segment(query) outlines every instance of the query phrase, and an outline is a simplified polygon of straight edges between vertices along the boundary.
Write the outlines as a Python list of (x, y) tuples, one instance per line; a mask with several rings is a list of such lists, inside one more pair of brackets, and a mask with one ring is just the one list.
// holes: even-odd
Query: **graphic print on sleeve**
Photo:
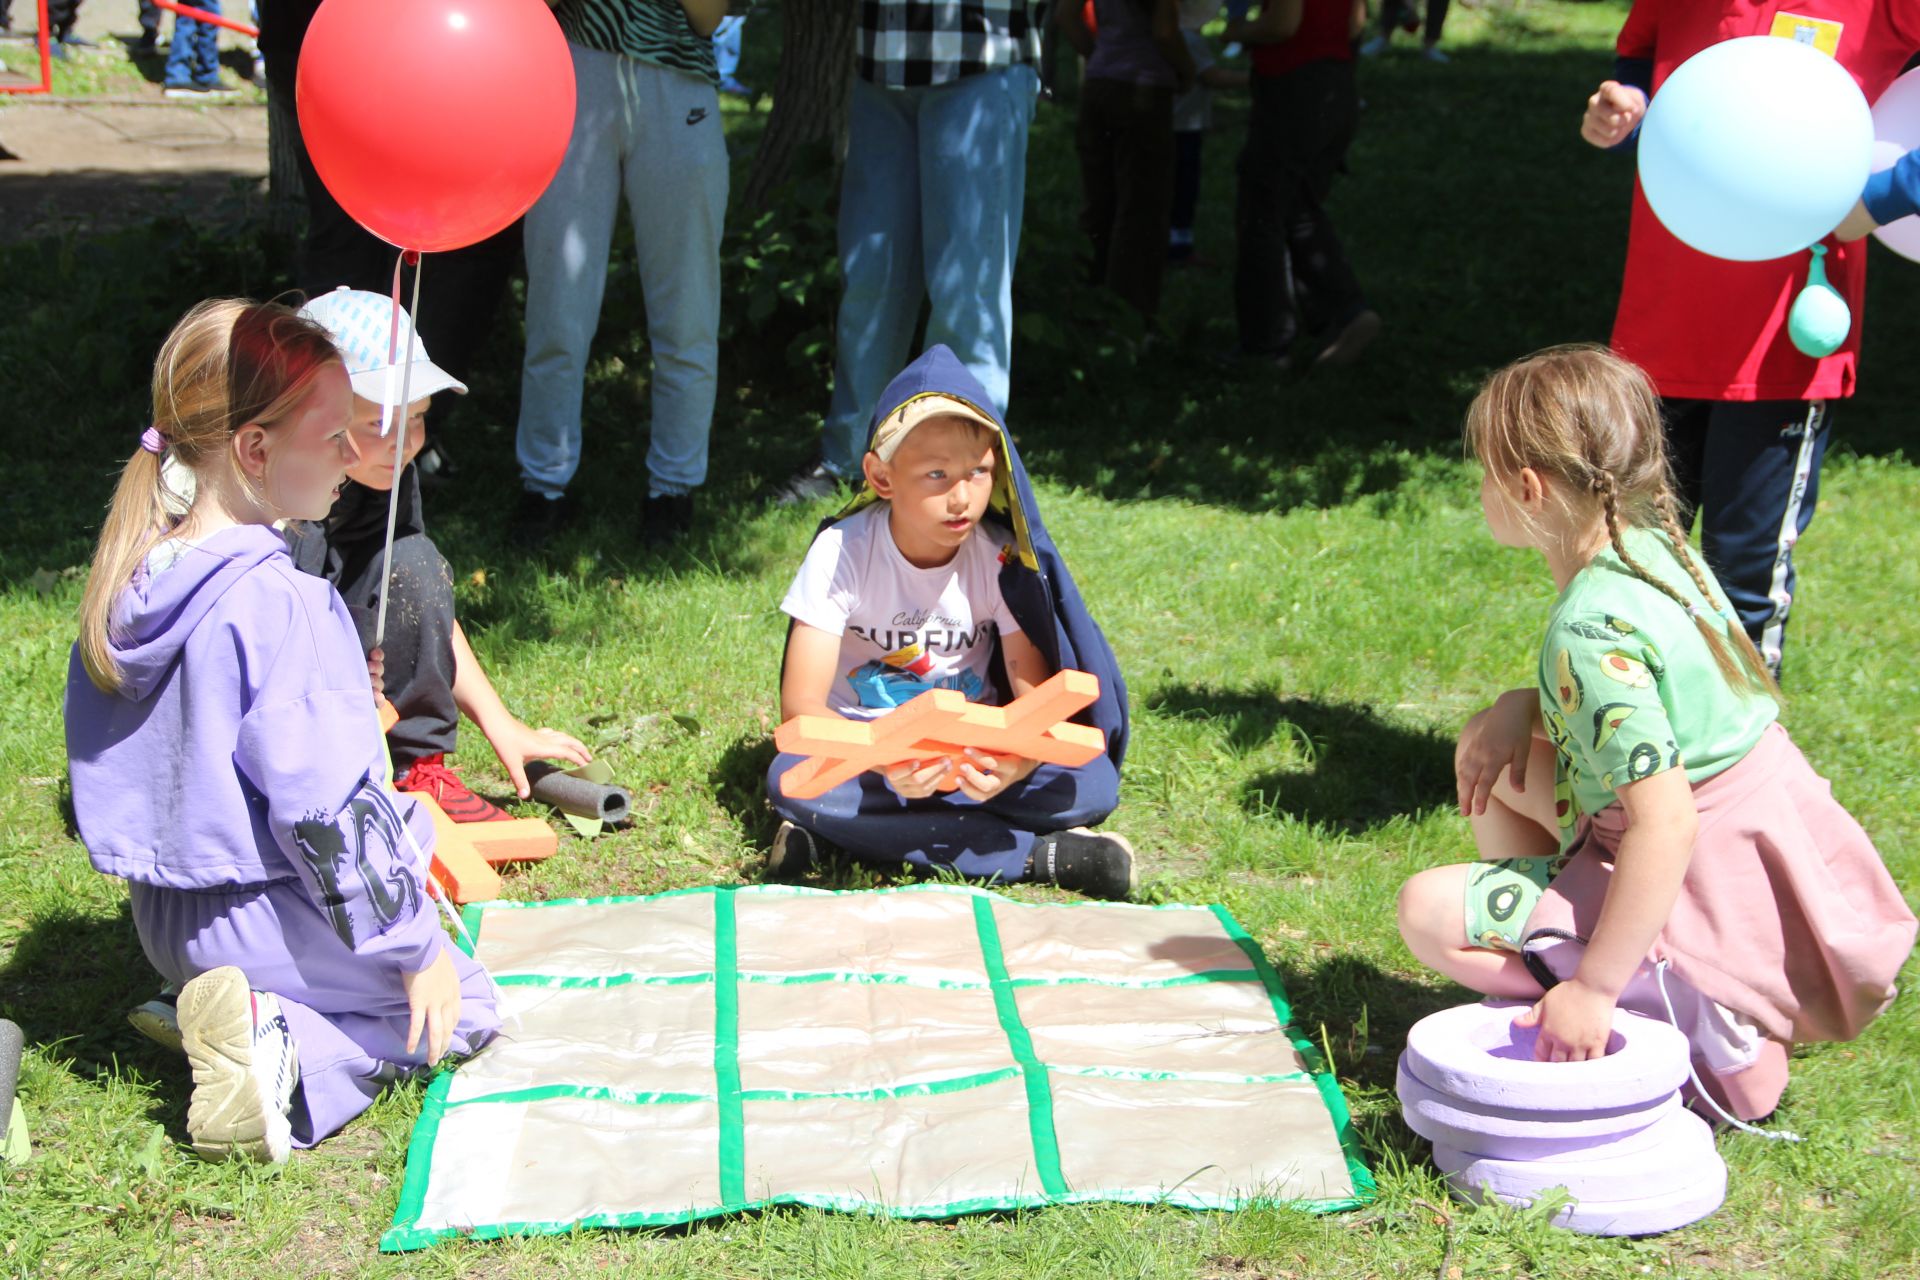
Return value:
[(319, 887), (318, 901), (342, 943), (354, 950), (420, 910), (420, 886), (404, 848), (409, 848), (400, 816), (375, 782), (368, 778), (338, 814), (314, 813), (293, 824), (293, 839)]

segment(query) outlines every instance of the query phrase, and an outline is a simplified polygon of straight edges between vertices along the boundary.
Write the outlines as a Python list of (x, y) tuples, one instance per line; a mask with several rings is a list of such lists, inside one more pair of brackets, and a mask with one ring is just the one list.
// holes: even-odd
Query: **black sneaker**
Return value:
[(792, 822), (783, 820), (777, 831), (765, 865), (763, 880), (772, 883), (796, 883), (823, 862), (834, 847)]
[(514, 538), (537, 546), (543, 545), (573, 524), (574, 508), (571, 500), (564, 495), (554, 498), (528, 490), (523, 490), (513, 519), (512, 530)]
[(1131, 843), (1119, 835), (1078, 828), (1039, 837), (1029, 857), (1028, 881), (1049, 884), (1092, 898), (1117, 901), (1127, 900), (1138, 886)]
[(675, 543), (690, 532), (693, 520), (694, 500), (692, 493), (650, 495), (643, 504), (641, 535), (643, 544), (650, 549), (662, 549)]

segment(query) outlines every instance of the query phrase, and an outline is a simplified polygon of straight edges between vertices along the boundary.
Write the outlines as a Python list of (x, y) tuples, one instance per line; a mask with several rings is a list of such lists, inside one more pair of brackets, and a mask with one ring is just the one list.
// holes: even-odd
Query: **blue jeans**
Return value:
[(1012, 883), (1023, 879), (1035, 837), (1103, 821), (1118, 805), (1118, 775), (1109, 756), (1101, 754), (1086, 765), (1072, 769), (1042, 764), (1025, 780), (982, 804), (955, 791), (909, 802), (893, 791), (878, 772), (868, 771), (815, 798), (797, 801), (781, 794), (777, 779), (804, 757), (781, 752), (769, 768), (766, 789), (775, 812), (868, 864), (950, 869), (967, 878)]
[(729, 15), (721, 18), (711, 37), (714, 48), (717, 72), (723, 84), (732, 79), (738, 71), (742, 50), (743, 29), (746, 21), (746, 15)]
[[(170, 88), (213, 88), (219, 84), (218, 44), (219, 27), (176, 15), (173, 34), (164, 74), (164, 86)], [(220, 14), (219, 0), (196, 0), (191, 6), (210, 13)]]
[(837, 320), (835, 387), (823, 435), (823, 459), (828, 469), (847, 479), (858, 475), (870, 418), (886, 385), (906, 363), (922, 297), (932, 304), (925, 342), (950, 346), (1004, 414), (1008, 394), (1012, 328), (1012, 280), (1022, 221), (1028, 132), (1039, 85), (1032, 67), (1016, 66), (966, 77), (957, 83), (929, 88), (882, 89), (856, 77), (851, 94), (848, 153), (839, 210), (838, 241), (844, 288)]
[(562, 494), (580, 463), (582, 394), (589, 351), (598, 324), (616, 215), (623, 193), (633, 226), (653, 364), (650, 443), (647, 458), (650, 494), (685, 494), (705, 481), (717, 378), (720, 282), (719, 251), (730, 178), (716, 90), (703, 79), (648, 62), (569, 44), (575, 70), (576, 114), (566, 155), (550, 186), (525, 216), (524, 241), (527, 270), (526, 339), (516, 448), (525, 489), (551, 496)]

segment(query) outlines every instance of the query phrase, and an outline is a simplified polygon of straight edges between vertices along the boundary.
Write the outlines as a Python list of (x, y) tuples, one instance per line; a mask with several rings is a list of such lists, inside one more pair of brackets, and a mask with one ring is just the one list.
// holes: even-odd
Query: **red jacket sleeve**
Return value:
[(1616, 40), (1616, 52), (1619, 57), (1627, 59), (1653, 59), (1657, 38), (1660, 3), (1656, 0), (1635, 0)]

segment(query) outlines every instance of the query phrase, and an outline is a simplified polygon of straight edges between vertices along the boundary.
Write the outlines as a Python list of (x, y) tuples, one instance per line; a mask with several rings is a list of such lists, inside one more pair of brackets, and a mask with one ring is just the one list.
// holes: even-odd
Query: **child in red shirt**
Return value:
[[(1624, 277), (1611, 345), (1648, 371), (1664, 401), (1669, 450), (1685, 519), (1699, 511), (1702, 548), (1768, 666), (1778, 674), (1795, 579), (1791, 550), (1812, 519), (1834, 401), (1851, 395), (1856, 385), (1866, 246), (1827, 239), (1828, 279), (1850, 305), (1857, 322), (1842, 347), (1822, 359), (1802, 355), (1787, 338), (1787, 313), (1807, 278), (1807, 257), (1798, 254), (1761, 263), (1714, 259), (1683, 244), (1658, 221), (1636, 184)], [(1619, 149), (1631, 144), (1651, 95), (1677, 66), (1709, 45), (1756, 34), (1799, 40), (1831, 54), (1851, 73), (1870, 102), (1885, 90), (1920, 43), (1920, 0), (1719, 0), (1637, 0), (1618, 38), (1616, 78), (1603, 83), (1589, 101), (1581, 135), (1596, 146)]]

